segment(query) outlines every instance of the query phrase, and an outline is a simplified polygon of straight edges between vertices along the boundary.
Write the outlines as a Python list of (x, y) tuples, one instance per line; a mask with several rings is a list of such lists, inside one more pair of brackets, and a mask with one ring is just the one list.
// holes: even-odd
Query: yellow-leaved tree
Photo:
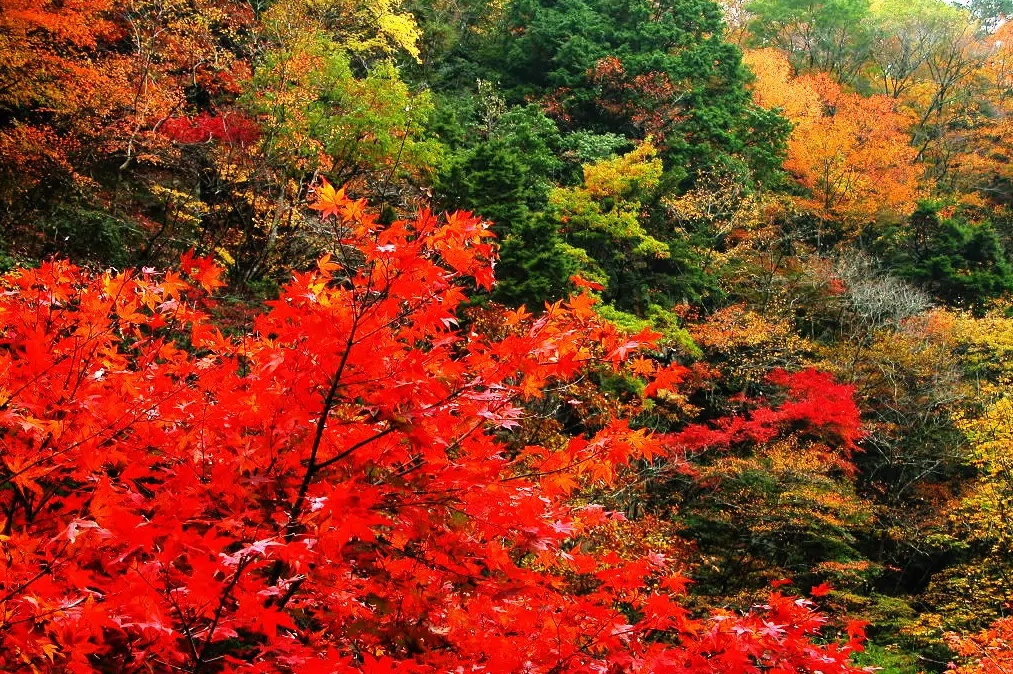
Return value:
[(559, 228), (584, 274), (600, 282), (612, 293), (628, 293), (637, 276), (636, 270), (643, 270), (654, 260), (670, 257), (670, 246), (652, 235), (646, 227), (643, 202), (660, 183), (663, 170), (661, 159), (657, 157), (657, 150), (648, 138), (631, 152), (615, 158), (605, 159), (583, 167), (583, 186), (555, 188), (550, 194), (549, 204), (559, 221)]

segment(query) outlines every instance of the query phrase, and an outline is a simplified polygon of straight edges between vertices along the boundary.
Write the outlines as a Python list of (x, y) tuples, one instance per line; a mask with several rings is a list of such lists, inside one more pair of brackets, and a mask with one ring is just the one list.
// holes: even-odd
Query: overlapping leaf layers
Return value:
[(582, 548), (582, 536), (611, 516), (599, 508), (570, 504), (572, 483), (616, 473), (626, 462), (662, 452), (652, 437), (617, 420), (593, 436), (573, 439), (566, 447), (510, 451), (504, 441), (527, 400), (589, 366), (624, 368), (625, 354), (649, 339), (625, 337), (594, 319), (586, 295), (550, 307), (536, 320), (522, 311), (505, 315), (506, 336), (495, 339), (458, 325), (466, 282), (492, 283), (487, 223), (463, 213), (437, 218), (429, 213), (382, 228), (356, 203), (325, 185), (318, 208), (353, 234), (340, 255), (293, 279), (245, 338), (226, 338), (207, 318), (205, 293), (220, 285), (219, 270), (206, 260), (184, 257), (181, 273), (143, 271), (90, 275), (62, 261), (5, 276), (0, 297), (0, 669), (7, 672), (603, 672), (849, 672), (848, 653), (859, 647), (860, 630), (844, 645), (817, 637), (825, 621), (807, 600), (776, 594), (749, 614), (692, 619), (675, 599), (685, 583), (660, 554), (630, 561)]

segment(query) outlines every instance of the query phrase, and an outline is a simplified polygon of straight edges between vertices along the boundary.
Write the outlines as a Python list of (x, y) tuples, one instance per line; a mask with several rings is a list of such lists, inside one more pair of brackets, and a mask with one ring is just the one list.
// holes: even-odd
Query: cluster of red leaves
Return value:
[(695, 424), (667, 437), (668, 444), (684, 451), (728, 447), (744, 442), (764, 443), (790, 432), (801, 432), (839, 448), (845, 456), (849, 455), (863, 435), (859, 409), (854, 400), (854, 386), (837, 383), (831, 374), (813, 369), (792, 373), (777, 369), (767, 376), (767, 382), (784, 389), (785, 400), (774, 409), (763, 400), (744, 401), (754, 408), (746, 414), (724, 418), (713, 424)]
[[(600, 508), (571, 506), (551, 480), (590, 463), (615, 466), (659, 452), (657, 440), (618, 421), (592, 437), (576, 439), (566, 462), (542, 447), (515, 457), (498, 438), (517, 421), (523, 400), (576, 375), (588, 362), (618, 367), (632, 339), (597, 321), (583, 296), (549, 307), (537, 318), (514, 311), (503, 318), (516, 329), (498, 340), (457, 326), (466, 278), (491, 283), (487, 222), (463, 214), (380, 226), (355, 202), (325, 186), (320, 207), (354, 232), (340, 263), (325, 257), (313, 271), (297, 274), (245, 338), (226, 339), (201, 309), (205, 293), (220, 285), (218, 267), (188, 255), (180, 272), (89, 275), (62, 261), (5, 276), (0, 287), (0, 669), (9, 672), (299, 672), (303, 674), (346, 672), (820, 672), (844, 674), (859, 636), (839, 645), (817, 636), (825, 622), (808, 601), (775, 593), (748, 614), (692, 619), (677, 601), (685, 583), (659, 554), (628, 561), (582, 552), (579, 538), (610, 517)], [(571, 589), (574, 573), (598, 579), (587, 592)]]
[(160, 126), (160, 132), (175, 142), (186, 144), (205, 143), (215, 141), (227, 144), (244, 146), (256, 142), (261, 137), (261, 131), (256, 121), (238, 113), (228, 113), (221, 115), (212, 115), (205, 112), (193, 117), (175, 117), (167, 120)]

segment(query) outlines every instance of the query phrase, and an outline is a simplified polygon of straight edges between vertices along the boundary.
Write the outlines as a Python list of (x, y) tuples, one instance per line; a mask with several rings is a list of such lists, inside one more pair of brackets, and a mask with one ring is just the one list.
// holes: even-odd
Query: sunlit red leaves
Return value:
[(678, 385), (682, 383), (690, 372), (689, 368), (684, 367), (677, 364), (671, 364), (657, 371), (651, 379), (644, 391), (644, 396), (651, 396), (665, 390), (672, 391), (677, 390)]
[(340, 218), (345, 210), (352, 201), (345, 196), (344, 188), (337, 190), (325, 178), (321, 178), (321, 182), (319, 186), (315, 188), (315, 199), (309, 204), (309, 208), (320, 211), (321, 218), (330, 217)]
[(865, 629), (870, 623), (868, 621), (853, 619), (846, 621), (845, 630), (850, 638), (860, 640), (864, 639), (866, 634)]
[[(250, 334), (228, 339), (196, 309), (203, 292), (220, 284), (220, 271), (208, 260), (185, 255), (180, 272), (89, 275), (62, 262), (5, 276), (0, 297), (0, 482), (0, 508), (7, 533), (0, 540), (1, 667), (89, 673), (137, 660), (194, 672), (444, 672), (480, 665), (489, 672), (705, 671), (734, 673), (779, 667), (844, 672), (855, 644), (818, 646), (812, 640), (824, 622), (807, 603), (776, 596), (747, 615), (690, 619), (675, 598), (686, 582), (659, 551), (625, 555), (582, 553), (579, 541), (616, 518), (598, 507), (570, 504), (566, 497), (583, 482), (608, 483), (632, 460), (662, 458), (657, 438), (618, 419), (562, 448), (529, 447), (517, 456), (498, 438), (521, 417), (520, 402), (590, 366), (616, 369), (653, 335), (630, 336), (557, 303), (537, 317), (513, 312), (503, 337), (456, 325), (467, 282), (491, 278), (486, 223), (465, 213), (378, 226), (351, 203), (325, 191), (326, 210), (360, 222), (354, 267), (323, 258), (314, 271), (296, 274)], [(620, 600), (643, 612), (635, 621), (616, 607)], [(576, 592), (573, 574), (594, 582)], [(677, 638), (654, 641), (660, 631)]]
[(826, 596), (832, 592), (834, 588), (829, 584), (830, 583), (825, 582), (815, 586), (813, 586), (810, 591), (810, 595), (815, 598)]
[(742, 442), (764, 443), (791, 432), (800, 432), (830, 443), (848, 457), (863, 434), (859, 409), (854, 400), (854, 386), (836, 383), (831, 374), (811, 369), (796, 373), (774, 370), (767, 377), (768, 382), (784, 389), (784, 401), (776, 407), (766, 405), (766, 401), (752, 401), (750, 411), (742, 415), (728, 417), (710, 425), (693, 424), (666, 439), (671, 445), (691, 450), (718, 447), (728, 447)]
[(569, 280), (578, 288), (584, 288), (597, 291), (603, 290), (604, 286), (600, 283), (587, 280), (578, 275), (572, 275)]
[(837, 383), (831, 374), (812, 369), (790, 374), (783, 370), (774, 370), (768, 376), (768, 381), (786, 389), (787, 399), (778, 409), (772, 421), (802, 426), (811, 432), (828, 434), (827, 438), (835, 441), (846, 450), (855, 449), (855, 443), (864, 436), (861, 426), (860, 411), (854, 400), (855, 389), (853, 385)]
[(211, 257), (194, 257), (191, 250), (180, 258), (180, 269), (206, 291), (210, 292), (226, 285), (221, 279), (224, 271), (221, 267), (217, 265)]
[(242, 146), (250, 145), (260, 138), (261, 130), (255, 121), (239, 113), (227, 113), (215, 116), (205, 112), (193, 117), (176, 117), (166, 120), (159, 128), (160, 132), (174, 141), (183, 144), (193, 144), (208, 143), (214, 141)]

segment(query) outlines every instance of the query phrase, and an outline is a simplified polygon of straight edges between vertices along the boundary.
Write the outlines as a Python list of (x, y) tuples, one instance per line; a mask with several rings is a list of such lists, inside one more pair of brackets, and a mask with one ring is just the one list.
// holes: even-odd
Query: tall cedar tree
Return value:
[(668, 166), (698, 168), (737, 157), (745, 160), (763, 177), (777, 170), (770, 164), (770, 147), (779, 147), (787, 130), (753, 107), (745, 87), (747, 77), (738, 48), (725, 41), (721, 7), (711, 0), (671, 1), (623, 0), (619, 3), (603, 0), (517, 0), (507, 9), (502, 44), (489, 49), (516, 98), (538, 98), (568, 128), (617, 133), (636, 140), (651, 136), (662, 146)]

